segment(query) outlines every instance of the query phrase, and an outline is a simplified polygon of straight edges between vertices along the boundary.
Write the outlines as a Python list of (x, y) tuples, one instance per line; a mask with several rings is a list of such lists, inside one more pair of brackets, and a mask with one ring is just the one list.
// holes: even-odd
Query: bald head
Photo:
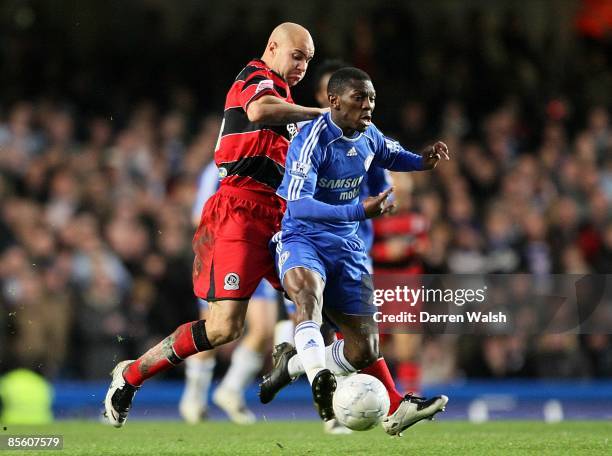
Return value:
[(311, 36), (307, 29), (298, 24), (287, 22), (279, 25), (273, 30), (270, 36), (265, 50), (263, 54), (262, 59), (269, 67), (281, 75), (287, 82), (290, 86), (294, 86), (304, 77), (308, 64), (314, 55), (314, 44)]
[(272, 32), (268, 41), (268, 44), (273, 41), (279, 42), (279, 43), (288, 41), (291, 42), (296, 42), (303, 41), (308, 43), (314, 53), (314, 46), (311, 35), (306, 28), (298, 24), (289, 22), (285, 22), (277, 26)]

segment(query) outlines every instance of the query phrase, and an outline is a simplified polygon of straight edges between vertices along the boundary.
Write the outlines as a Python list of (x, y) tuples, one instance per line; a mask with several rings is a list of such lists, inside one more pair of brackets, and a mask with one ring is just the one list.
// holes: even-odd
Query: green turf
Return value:
[(7, 451), (0, 454), (91, 455), (232, 455), (244, 454), (268, 455), (396, 455), (416, 455), (499, 454), (612, 454), (612, 422), (567, 422), (556, 424), (546, 424), (539, 422), (499, 422), (483, 424), (471, 424), (464, 422), (437, 422), (420, 424), (407, 431), (402, 438), (390, 438), (380, 428), (347, 436), (330, 436), (323, 433), (319, 422), (271, 422), (242, 427), (223, 422), (210, 422), (192, 426), (176, 422), (129, 422), (123, 429), (115, 429), (98, 423), (71, 421), (45, 426), (9, 426), (5, 432), (0, 426), (0, 434), (60, 434), (64, 436), (64, 447), (62, 451), (27, 452)]

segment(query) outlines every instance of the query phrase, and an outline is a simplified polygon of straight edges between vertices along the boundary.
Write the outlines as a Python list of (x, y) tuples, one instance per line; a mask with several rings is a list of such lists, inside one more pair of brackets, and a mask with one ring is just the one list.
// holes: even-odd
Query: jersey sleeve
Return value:
[(370, 129), (372, 138), (376, 147), (373, 163), (383, 168), (394, 171), (418, 171), (423, 170), (423, 160), (421, 155), (411, 152), (403, 148), (399, 142), (383, 135), (377, 128), (372, 126)]
[(290, 144), (287, 155), (283, 180), (277, 192), (278, 195), (288, 201), (294, 201), (306, 197), (312, 197), (315, 191), (319, 167), (324, 159), (322, 149), (319, 143), (318, 138), (322, 130), (326, 127), (322, 117), (317, 121), (312, 123), (302, 130), (298, 134)]
[(253, 73), (246, 79), (239, 95), (239, 101), (243, 109), (246, 111), (251, 102), (265, 95), (271, 95), (276, 97), (283, 98), (274, 87), (274, 82), (266, 71), (262, 70)]
[(364, 221), (366, 218), (365, 207), (361, 204), (353, 204), (333, 205), (322, 202), (310, 197), (305, 197), (297, 200), (289, 201), (287, 205), (287, 209), (292, 217), (305, 220), (329, 222), (354, 221)]

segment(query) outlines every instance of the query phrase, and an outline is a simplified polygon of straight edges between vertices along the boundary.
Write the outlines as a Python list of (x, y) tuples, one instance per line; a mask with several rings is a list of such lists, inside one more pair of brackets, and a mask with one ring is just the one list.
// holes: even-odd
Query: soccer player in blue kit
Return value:
[[(405, 408), (411, 406), (403, 402), (404, 396), (396, 387), (395, 381), (381, 352), (378, 360), (359, 372), (374, 376), (382, 382), (389, 396), (390, 404), (388, 415), (402, 416)], [(315, 70), (315, 98), (320, 107), (330, 107), (327, 87), (331, 75), (337, 70), (350, 66), (346, 63), (338, 60), (326, 60)], [(370, 166), (359, 187), (359, 194), (360, 202), (370, 196), (378, 195), (390, 186), (390, 179), (389, 172), (383, 168), (375, 166)], [(368, 270), (373, 271), (372, 259), (370, 255), (374, 239), (374, 230), (372, 220), (368, 219), (360, 222), (357, 234), (364, 244), (365, 250), (368, 255)], [(346, 434), (352, 432), (340, 424), (335, 418), (324, 422), (324, 429), (326, 433), (335, 434)], [(336, 339), (337, 332), (335, 327), (325, 320), (321, 328), (326, 346), (332, 344)], [(292, 351), (293, 347), (280, 346), (276, 345), (274, 351), (276, 360), (283, 351)], [(336, 380), (340, 386), (341, 380), (348, 377), (337, 376)], [(293, 341), (293, 333), (290, 340)]]
[[(440, 159), (449, 159), (448, 149), (444, 143), (438, 142), (426, 149), (423, 156), (406, 151), (397, 142), (385, 137), (371, 122), (375, 101), (375, 92), (370, 76), (356, 68), (343, 68), (333, 73), (327, 85), (331, 110), (305, 127), (289, 146), (283, 182), (276, 193), (287, 200), (287, 209), (282, 222), (282, 231), (275, 235), (277, 267), (284, 289), (297, 308), (297, 323), (294, 336), (296, 352), (288, 352), (261, 384), (261, 395), (270, 399), (293, 379), (305, 372), (312, 387), (313, 398), (320, 417), (326, 421), (334, 417), (332, 400), (336, 385), (335, 375), (346, 375), (369, 366), (378, 359), (378, 328), (372, 317), (375, 310), (371, 300), (372, 286), (368, 279), (367, 257), (363, 243), (356, 234), (360, 222), (392, 211), (394, 205), (387, 200), (393, 188), (359, 202), (359, 187), (370, 166), (374, 165), (394, 171), (420, 171), (434, 168)], [(423, 399), (408, 395), (405, 399), (406, 406), (401, 416), (388, 417), (382, 422), (386, 432), (395, 435), (417, 422), (443, 410), (448, 400), (446, 396)], [(323, 313), (338, 327), (344, 338), (326, 347), (320, 331)]]

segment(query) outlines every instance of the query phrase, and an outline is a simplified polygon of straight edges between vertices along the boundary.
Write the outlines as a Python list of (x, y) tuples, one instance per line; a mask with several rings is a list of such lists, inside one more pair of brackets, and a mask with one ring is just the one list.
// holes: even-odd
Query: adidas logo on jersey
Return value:
[(349, 157), (357, 156), (358, 154), (355, 148), (353, 147), (347, 152), (346, 156)]
[(303, 349), (305, 350), (311, 348), (318, 347), (318, 346), (317, 342), (313, 339), (311, 339), (304, 345)]

